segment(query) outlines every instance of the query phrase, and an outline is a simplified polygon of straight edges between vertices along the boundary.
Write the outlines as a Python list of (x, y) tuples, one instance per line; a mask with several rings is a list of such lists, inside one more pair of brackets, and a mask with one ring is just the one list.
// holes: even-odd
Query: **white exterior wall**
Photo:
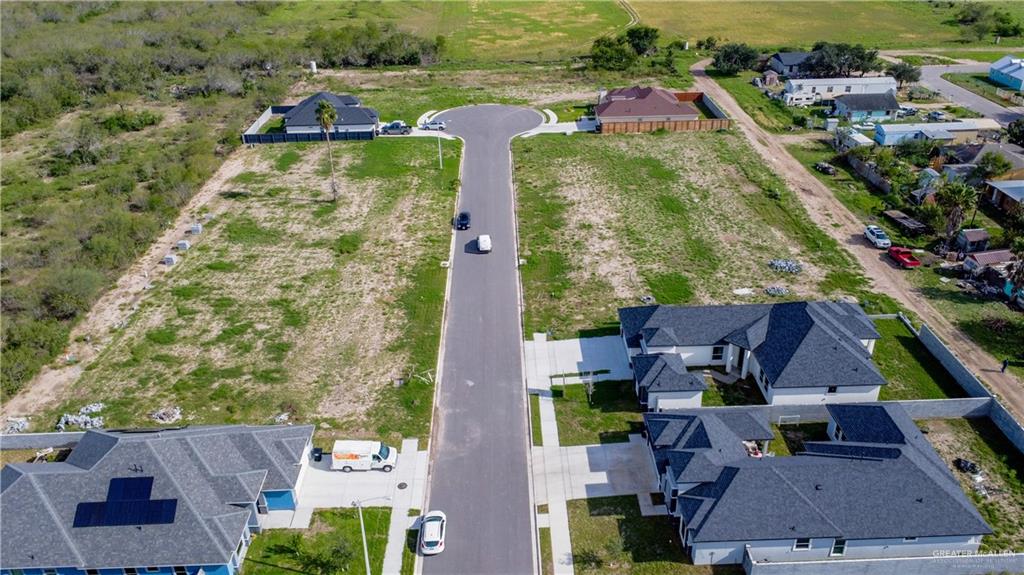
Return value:
[(827, 393), (828, 387), (795, 388), (768, 388), (766, 398), (769, 404), (774, 405), (868, 402), (878, 401), (880, 386), (839, 386), (835, 393)]
[(883, 94), (897, 89), (897, 84), (895, 80), (890, 78), (888, 82), (864, 82), (859, 78), (833, 78), (831, 79), (805, 79), (787, 80), (784, 89), (785, 99), (796, 98), (811, 96), (816, 99), (833, 99), (838, 96), (846, 94)]
[(751, 557), (756, 561), (789, 562), (801, 561), (907, 557), (931, 557), (940, 552), (976, 552), (980, 546), (981, 536), (951, 536), (947, 537), (923, 537), (913, 541), (905, 541), (901, 538), (887, 539), (847, 540), (845, 553), (841, 556), (830, 557), (834, 538), (812, 538), (810, 549), (793, 551), (795, 539), (740, 542), (693, 543), (691, 553), (694, 564), (742, 563), (745, 545), (750, 545)]
[(676, 353), (682, 355), (684, 362), (688, 367), (707, 366), (725, 366), (728, 349), (728, 345), (723, 345), (723, 356), (721, 360), (711, 360), (712, 356), (713, 346), (677, 346), (655, 347), (648, 347), (646, 352), (651, 354), (660, 353)]
[(700, 407), (702, 399), (702, 391), (679, 391), (675, 392), (649, 392), (647, 406), (650, 411), (657, 411), (669, 409), (689, 408)]

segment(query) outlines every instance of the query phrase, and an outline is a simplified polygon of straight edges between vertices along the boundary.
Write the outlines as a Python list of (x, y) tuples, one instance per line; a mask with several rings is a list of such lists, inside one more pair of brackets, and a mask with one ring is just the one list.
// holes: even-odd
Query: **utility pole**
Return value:
[(364, 555), (365, 567), (365, 571), (366, 575), (371, 575), (371, 569), (364, 524), (362, 510), (363, 503), (377, 499), (383, 499), (387, 501), (391, 500), (391, 496), (384, 496), (380, 497), (374, 497), (361, 500), (356, 500), (352, 502), (352, 505), (356, 507), (358, 511)]

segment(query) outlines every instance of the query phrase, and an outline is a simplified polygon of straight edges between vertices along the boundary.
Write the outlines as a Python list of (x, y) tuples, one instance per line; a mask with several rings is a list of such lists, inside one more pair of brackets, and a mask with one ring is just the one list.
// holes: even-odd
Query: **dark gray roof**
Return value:
[(333, 125), (338, 126), (374, 124), (378, 119), (378, 113), (372, 108), (362, 107), (358, 98), (350, 95), (340, 94), (333, 94), (326, 92), (318, 92), (299, 103), (284, 115), (285, 126), (319, 126), (319, 122), (315, 116), (319, 101), (326, 100), (333, 105), (337, 113), (337, 117)]
[(899, 109), (899, 104), (893, 92), (891, 91), (881, 94), (846, 94), (835, 97), (836, 104), (842, 102), (850, 111), (895, 111)]
[(777, 52), (770, 57), (773, 59), (779, 60), (783, 65), (788, 66), (800, 65), (810, 56), (810, 52)]
[(846, 441), (854, 442), (901, 444), (905, 443), (905, 438), (884, 406), (878, 405), (829, 404), (827, 408), (831, 417), (842, 428)]
[(634, 376), (639, 388), (645, 392), (702, 391), (707, 389), (707, 385), (702, 374), (688, 372), (682, 357), (678, 354), (640, 354), (633, 357)]
[(861, 341), (881, 337), (859, 305), (839, 302), (786, 302), (788, 303), (716, 306), (676, 306), (658, 305), (618, 309), (623, 336), (630, 347), (639, 348), (642, 340), (649, 347), (706, 346), (730, 343), (753, 352), (773, 387), (780, 388), (835, 386), (868, 386), (885, 385), (885, 380), (874, 365)]
[[(733, 427), (705, 425), (709, 448), (685, 447), (686, 436), (692, 433), (684, 422), (717, 420), (718, 407), (645, 414), (651, 445), (660, 470), (677, 478), (678, 483), (698, 483), (679, 496), (679, 508), (696, 542), (768, 540), (804, 537), (829, 537), (856, 539), (971, 535), (992, 533), (920, 431), (898, 404), (872, 404), (843, 405), (837, 412), (848, 424), (862, 414), (867, 425), (883, 425), (884, 431), (875, 438), (903, 439), (898, 442), (808, 442), (806, 451), (794, 457), (748, 457)], [(750, 410), (753, 418), (766, 417), (763, 410)]]
[[(261, 491), (295, 487), (305, 447), (312, 434), (313, 426), (215, 426), (142, 433), (89, 430), (63, 463), (9, 464), (0, 474), (0, 569), (71, 566), (82, 569), (121, 566), (223, 564), (230, 560), (251, 512), (244, 506), (256, 500)], [(151, 499), (177, 499), (172, 523), (120, 526), (73, 527), (79, 502), (106, 501), (111, 478), (153, 477)]]
[(951, 158), (950, 164), (977, 164), (985, 154), (991, 152), (1004, 158), (1010, 162), (1013, 170), (1024, 168), (1024, 148), (1016, 144), (999, 142), (986, 142), (984, 143), (971, 143), (954, 146), (944, 150), (945, 155)]

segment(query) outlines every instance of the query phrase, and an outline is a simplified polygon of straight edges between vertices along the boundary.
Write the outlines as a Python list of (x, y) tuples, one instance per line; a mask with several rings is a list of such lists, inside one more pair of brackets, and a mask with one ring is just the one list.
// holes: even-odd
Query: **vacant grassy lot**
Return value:
[[(981, 547), (982, 552), (1024, 551), (1024, 457), (989, 419), (955, 420), (930, 420), (919, 422), (919, 426), (928, 432), (927, 437), (976, 506), (979, 511), (994, 532), (983, 539)], [(973, 491), (971, 477), (956, 470), (952, 462), (957, 457), (969, 459), (979, 464), (986, 479), (985, 485), (989, 492), (988, 499)]]
[(881, 390), (879, 400), (928, 399), (940, 399), (961, 397), (965, 395), (962, 388), (899, 319), (891, 320), (875, 320), (875, 325), (882, 337), (876, 342), (873, 360), (888, 383)]
[(578, 573), (605, 575), (665, 575), (730, 575), (743, 573), (741, 566), (712, 567), (692, 565), (684, 554), (677, 531), (667, 516), (642, 517), (636, 496), (620, 496), (567, 501), (574, 566)]
[[(282, 573), (315, 573), (320, 572), (366, 574), (359, 519), (356, 509), (316, 510), (309, 530), (279, 529), (265, 531), (254, 538), (243, 565), (243, 574), (248, 575), (274, 575)], [(390, 508), (369, 507), (362, 510), (372, 573), (381, 573), (391, 512)], [(326, 558), (336, 561), (325, 571), (321, 570)]]
[(823, 115), (817, 111), (825, 108), (803, 108), (787, 106), (779, 100), (768, 97), (758, 88), (751, 84), (751, 79), (761, 74), (750, 71), (732, 75), (713, 74), (716, 82), (728, 91), (736, 100), (739, 105), (763, 128), (771, 132), (779, 133), (799, 130), (804, 126), (805, 118), (814, 114)]
[(627, 442), (629, 433), (639, 433), (642, 422), (642, 412), (633, 389), (633, 381), (608, 381), (595, 383), (593, 393), (589, 402), (584, 384), (576, 384), (561, 386), (552, 386), (552, 390), (558, 426), (559, 444), (564, 446), (606, 443)]
[(944, 65), (957, 64), (956, 60), (947, 57), (930, 54), (915, 54), (913, 55), (900, 55), (898, 58), (903, 61), (914, 66), (937, 65)]
[(942, 75), (943, 78), (991, 101), (1002, 106), (1017, 106), (1008, 100), (1002, 98), (997, 95), (997, 90), (1002, 89), (1009, 90), (1008, 88), (992, 81), (988, 77), (986, 73), (976, 73), (972, 74), (962, 73), (951, 73)]
[[(640, 296), (651, 294), (661, 303), (725, 303), (769, 300), (761, 289), (774, 285), (786, 286), (795, 297), (810, 298), (862, 289), (849, 255), (809, 220), (798, 200), (757, 158), (741, 135), (724, 132), (605, 136), (542, 136), (513, 142), (519, 206), (521, 253), (526, 262), (521, 269), (526, 301), (525, 320), (526, 333), (551, 330), (556, 337), (575, 337), (579, 332), (616, 326), (616, 308), (640, 303)], [(796, 275), (774, 273), (767, 265), (771, 258), (790, 258), (802, 261), (806, 270)], [(749, 296), (734, 295), (736, 288), (752, 288), (755, 293)]]
[(1009, 53), (1014, 53), (1018, 51), (1012, 48), (1008, 48), (1004, 50), (994, 50), (990, 51), (980, 50), (938, 50), (933, 53), (951, 59), (968, 59), (983, 62), (993, 62), (1001, 58)]
[(154, 409), (181, 406), (186, 423), (269, 422), (277, 413), (290, 412), (292, 419), (326, 418), (344, 432), (397, 439), (402, 436), (427, 436), (433, 388), (428, 381), (435, 366), (446, 272), (439, 264), (447, 258), (458, 165), (459, 142), (444, 141), (445, 170), (436, 168), (436, 143), (431, 139), (379, 139), (372, 142), (340, 143), (334, 146), (340, 196), (336, 203), (330, 201), (330, 169), (324, 145), (263, 146), (241, 152), (246, 169), (224, 185), (219, 197), (208, 206), (212, 218), (176, 267), (148, 292), (127, 323), (67, 395), (37, 425), (50, 427), (59, 413), (93, 401), (107, 403), (103, 415), (108, 426), (141, 424)]
[[(958, 27), (953, 19), (959, 6), (946, 3), (906, 2), (892, 0), (867, 2), (824, 1), (773, 2), (768, 10), (763, 3), (749, 1), (727, 2), (691, 2), (670, 5), (663, 2), (642, 0), (629, 2), (640, 15), (642, 23), (658, 27), (666, 34), (693, 40), (713, 36), (729, 41), (744, 42), (763, 48), (796, 47), (808, 48), (817, 41), (848, 42), (855, 41), (876, 48), (918, 47), (946, 45), (959, 47), (961, 39)], [(1018, 2), (992, 2), (1020, 19), (1024, 9)], [(991, 45), (991, 39), (977, 45)], [(1018, 46), (1021, 39), (1011, 39)]]

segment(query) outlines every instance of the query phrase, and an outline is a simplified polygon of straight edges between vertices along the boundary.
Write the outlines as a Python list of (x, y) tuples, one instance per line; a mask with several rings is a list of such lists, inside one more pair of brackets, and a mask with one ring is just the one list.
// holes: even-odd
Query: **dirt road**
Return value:
[(879, 251), (868, 246), (862, 239), (864, 223), (852, 213), (837, 199), (829, 188), (821, 182), (787, 151), (781, 138), (766, 132), (741, 108), (728, 92), (707, 75), (705, 69), (711, 60), (704, 60), (691, 67), (696, 89), (709, 94), (734, 121), (736, 125), (746, 136), (754, 148), (799, 197), (815, 223), (847, 248), (862, 266), (874, 289), (893, 297), (928, 324), (945, 342), (950, 348), (1007, 406), (1019, 419), (1024, 413), (1024, 384), (1012, 374), (999, 372), (1000, 361), (984, 351), (933, 307)]

